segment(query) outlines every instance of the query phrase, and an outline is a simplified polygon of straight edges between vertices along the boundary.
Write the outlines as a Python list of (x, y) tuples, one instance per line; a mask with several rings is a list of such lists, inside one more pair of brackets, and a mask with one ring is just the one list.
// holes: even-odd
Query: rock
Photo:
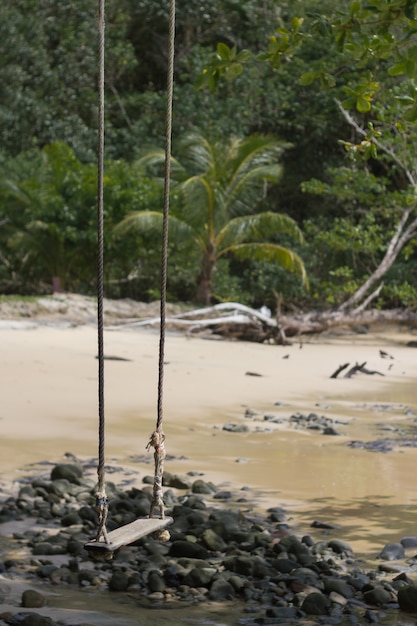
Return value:
[(149, 572), (147, 584), (149, 589), (151, 593), (156, 592), (162, 592), (165, 590), (166, 586), (165, 582), (163, 578), (157, 570), (153, 570)]
[(4, 620), (7, 625), (14, 626), (54, 626), (54, 622), (48, 617), (40, 615), (36, 613), (23, 612), (19, 612), (11, 617)]
[(204, 531), (201, 537), (202, 541), (208, 549), (218, 552), (222, 552), (226, 550), (227, 546), (226, 542), (212, 529), (209, 528)]
[(227, 510), (213, 510), (209, 517), (210, 524), (214, 531), (226, 541), (234, 540), (242, 531), (240, 521), (241, 523), (241, 517), (239, 512)]
[(407, 537), (403, 537), (400, 542), (404, 549), (412, 548), (416, 548), (417, 546), (417, 537), (415, 536), (409, 536)]
[(272, 563), (273, 567), (279, 572), (284, 573), (290, 573), (294, 570), (301, 567), (299, 563), (291, 559), (287, 558), (277, 558)]
[(388, 603), (392, 601), (391, 594), (387, 590), (380, 586), (376, 586), (376, 587), (368, 591), (364, 591), (364, 600), (369, 604), (376, 606), (380, 606)]
[(217, 500), (228, 500), (232, 498), (232, 493), (231, 491), (221, 490), (223, 491), (219, 491), (214, 494), (213, 498)]
[(340, 527), (339, 526), (320, 521), (321, 520), (315, 520), (311, 523), (311, 527), (315, 528), (324, 529), (337, 529)]
[(61, 525), (65, 527), (69, 527), (75, 525), (81, 525), (82, 523), (82, 519), (79, 514), (75, 511), (74, 511), (64, 515), (61, 519)]
[(36, 590), (28, 589), (23, 592), (22, 597), (22, 607), (27, 608), (41, 608), (46, 604), (44, 596)]
[(79, 485), (81, 481), (83, 474), (82, 468), (77, 464), (63, 464), (65, 463), (56, 465), (52, 470), (51, 475), (51, 480), (53, 481), (57, 479), (65, 479), (72, 483)]
[(412, 584), (398, 590), (398, 601), (400, 609), (408, 613), (417, 613), (417, 585)]
[(191, 490), (193, 493), (200, 493), (208, 495), (215, 493), (216, 489), (211, 483), (208, 483), (200, 478), (199, 479), (194, 481), (192, 485)]
[(352, 587), (348, 583), (341, 579), (335, 578), (326, 578), (324, 581), (324, 588), (326, 593), (335, 592), (339, 594), (345, 598), (348, 599), (352, 598), (354, 594)]
[(164, 473), (163, 482), (164, 486), (176, 489), (184, 490), (185, 489), (190, 489), (191, 485), (190, 481), (181, 477), (177, 475), (172, 475), (167, 472)]
[(206, 587), (208, 588), (217, 570), (215, 568), (203, 567), (196, 567), (191, 570), (183, 579), (183, 584), (196, 588), (202, 587)]
[(44, 541), (35, 544), (32, 549), (32, 553), (35, 555), (46, 555), (65, 554), (66, 551), (65, 548), (57, 545), (55, 545), (49, 542)]
[(240, 424), (228, 423), (223, 426), (223, 430), (229, 432), (238, 433), (249, 432), (249, 427), (245, 424)]
[(213, 582), (210, 588), (209, 592), (209, 596), (210, 600), (215, 601), (221, 601), (233, 599), (235, 596), (235, 592), (233, 586), (227, 581), (221, 578), (219, 578)]
[(301, 607), (302, 611), (309, 615), (326, 615), (330, 607), (330, 602), (328, 598), (323, 594), (318, 592), (313, 592), (308, 595), (304, 600)]
[(129, 581), (128, 577), (126, 573), (120, 570), (113, 571), (113, 573), (109, 581), (109, 590), (117, 592), (120, 591), (126, 591), (129, 585)]
[(396, 560), (405, 558), (404, 546), (400, 543), (388, 543), (383, 549), (380, 553), (377, 558), (379, 559), (391, 561), (392, 560)]
[(354, 554), (353, 553), (351, 546), (346, 542), (339, 540), (332, 540), (328, 542), (328, 547), (334, 552), (338, 554), (342, 554), (345, 553), (350, 555)]
[(196, 543), (193, 543), (189, 541), (179, 540), (173, 542), (169, 550), (169, 556), (176, 557), (186, 557), (200, 559), (207, 559), (209, 555), (208, 551), (202, 546)]
[(325, 435), (334, 436), (338, 436), (341, 434), (332, 426), (327, 426), (323, 429), (322, 434)]
[[(293, 620), (300, 616), (299, 611), (296, 607), (270, 607), (266, 613), (267, 617), (274, 618), (278, 618), (279, 621), (269, 622), (272, 623), (276, 623), (280, 624), (291, 623), (298, 623)], [(263, 621), (262, 623), (266, 624), (267, 622)]]

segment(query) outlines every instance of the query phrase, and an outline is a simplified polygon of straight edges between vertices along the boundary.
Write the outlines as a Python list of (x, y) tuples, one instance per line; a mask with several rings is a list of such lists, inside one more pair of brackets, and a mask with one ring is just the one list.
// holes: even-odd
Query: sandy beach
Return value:
[[(391, 506), (391, 516), (408, 531), (417, 505), (413, 476), (417, 451), (409, 447), (386, 454), (369, 452), (345, 446), (348, 440), (368, 440), (381, 436), (375, 426), (385, 419), (390, 425), (412, 420), (416, 410), (415, 383), (417, 372), (417, 351), (406, 344), (416, 336), (408, 332), (371, 332), (365, 335), (350, 333), (309, 338), (288, 347), (204, 339), (168, 333), (165, 352), (164, 403), (164, 428), (167, 438), (167, 453), (175, 458), (167, 462), (166, 469), (177, 474), (196, 470), (217, 483), (256, 488), (262, 503), (293, 504), (305, 521), (315, 514), (336, 520), (343, 508), (345, 523), (353, 529), (362, 515), (374, 515), (363, 533), (357, 532), (357, 548), (367, 548), (374, 528), (380, 532), (384, 524), (380, 506)], [(2, 434), (1, 476), (10, 479), (26, 466), (46, 460), (60, 461), (67, 451), (80, 457), (97, 456), (97, 334), (93, 325), (66, 327), (3, 322), (0, 329), (1, 345), (0, 376), (2, 383), (0, 422)], [(141, 479), (144, 469), (136, 460), (142, 456), (156, 420), (158, 344), (158, 332), (123, 328), (105, 331), (105, 355), (127, 360), (105, 360), (106, 462), (122, 463), (138, 471)], [(288, 425), (288, 417), (296, 412), (308, 414), (313, 411), (334, 420), (339, 436), (328, 437)], [(363, 363), (380, 374), (331, 379), (331, 375), (341, 363)], [(238, 433), (222, 430), (226, 423), (248, 424), (248, 432)], [(282, 417), (283, 424), (265, 422), (264, 414)], [(404, 529), (385, 528), (385, 536), (400, 532)], [(249, 421), (244, 415), (248, 408), (255, 413)], [(381, 359), (380, 349), (390, 355)]]

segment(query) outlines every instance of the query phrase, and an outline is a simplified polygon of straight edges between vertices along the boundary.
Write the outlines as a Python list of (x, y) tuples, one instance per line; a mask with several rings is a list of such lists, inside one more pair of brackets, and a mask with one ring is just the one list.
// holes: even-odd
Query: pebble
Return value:
[[(40, 584), (53, 584), (55, 593), (62, 584), (89, 588), (89, 594), (102, 593), (106, 588), (113, 593), (134, 593), (144, 605), (162, 605), (175, 602), (227, 602), (237, 598), (243, 603), (245, 612), (256, 615), (252, 623), (310, 623), (312, 617), (317, 617), (322, 625), (339, 624), (343, 616), (350, 624), (377, 623), (381, 612), (396, 606), (407, 612), (417, 613), (417, 587), (402, 573), (377, 570), (373, 572), (362, 571), (348, 542), (331, 537), (332, 525), (317, 521), (312, 523), (312, 530), (326, 528), (328, 540), (315, 540), (314, 535), (296, 536), (289, 526), (287, 512), (280, 506), (271, 507), (264, 515), (251, 513), (250, 504), (244, 513), (238, 495), (198, 478), (192, 482), (177, 475), (167, 475), (166, 484), (172, 487), (164, 492), (174, 520), (165, 543), (149, 536), (119, 552), (112, 561), (93, 561), (84, 549), (84, 543), (95, 533), (97, 524), (94, 508), (94, 486), (84, 478), (80, 463), (65, 463), (54, 466), (49, 479), (36, 477), (22, 485), (17, 498), (5, 498), (0, 507), (0, 520), (36, 517), (42, 529), (46, 524), (54, 526), (55, 535), (34, 526), (15, 540), (27, 545), (33, 553), (33, 563), (27, 567), (30, 580), (36, 575)], [(144, 490), (135, 488), (120, 490), (110, 484), (108, 530), (149, 513), (151, 482), (144, 480)], [(404, 559), (404, 549), (417, 547), (417, 537), (404, 537), (399, 543), (386, 545), (378, 555), (381, 560)], [(39, 614), (19, 612), (4, 623), (34, 626), (58, 626)], [(27, 588), (22, 595), (22, 608), (42, 608), (46, 601), (42, 593)], [(11, 562), (2, 566), (2, 575), (7, 581), (22, 564)], [(62, 562), (58, 567), (46, 559), (59, 554)], [(313, 424), (322, 419), (316, 414), (309, 414), (308, 419)], [(7, 603), (8, 587), (4, 585), (1, 601)], [(176, 496), (172, 489), (178, 490), (183, 495)], [(323, 426), (323, 431), (330, 426), (328, 420)]]
[(22, 602), (22, 607), (27, 608), (38, 608), (42, 607), (46, 604), (44, 596), (40, 593), (35, 590), (30, 589), (23, 591), (22, 597), (21, 604)]

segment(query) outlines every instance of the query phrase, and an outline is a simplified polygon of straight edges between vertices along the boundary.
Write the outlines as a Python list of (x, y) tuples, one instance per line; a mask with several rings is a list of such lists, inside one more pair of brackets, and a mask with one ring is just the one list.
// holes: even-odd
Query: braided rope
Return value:
[(172, 122), (174, 75), (175, 47), (175, 0), (170, 0), (168, 55), (166, 110), (166, 120), (164, 186), (162, 248), (161, 259), (161, 289), (160, 312), (160, 331), (158, 377), (157, 413), (156, 428), (152, 434), (146, 448), (149, 449), (152, 445), (155, 449), (154, 457), (155, 465), (153, 495), (149, 516), (151, 517), (155, 508), (159, 508), (161, 518), (164, 518), (164, 505), (162, 495), (162, 480), (164, 468), (165, 450), (164, 444), (165, 440), (165, 435), (162, 428), (163, 424), (163, 392), (166, 322), (166, 309), (168, 246), (169, 196), (170, 192), (171, 158)]
[(103, 251), (104, 247), (103, 225), (104, 203), (104, 86), (105, 82), (104, 73), (105, 29), (105, 0), (99, 0), (98, 13), (98, 36), (99, 40), (98, 49), (98, 156), (97, 211), (97, 318), (98, 340), (98, 400), (99, 424), (98, 469), (98, 486), (96, 496), (96, 507), (99, 523), (99, 528), (97, 534), (97, 541), (103, 534), (104, 540), (108, 543), (107, 533), (105, 525), (108, 511), (105, 490), (105, 423), (104, 400), (104, 331), (103, 314), (104, 286)]

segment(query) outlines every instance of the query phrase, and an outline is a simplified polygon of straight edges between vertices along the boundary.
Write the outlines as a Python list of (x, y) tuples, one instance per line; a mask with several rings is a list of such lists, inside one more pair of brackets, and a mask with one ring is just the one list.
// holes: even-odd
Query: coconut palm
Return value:
[[(171, 242), (183, 241), (194, 242), (200, 253), (200, 265), (196, 278), (196, 300), (207, 305), (212, 297), (212, 277), (217, 261), (223, 256), (232, 254), (241, 259), (251, 259), (275, 263), (291, 271), (299, 273), (305, 283), (306, 277), (303, 262), (297, 254), (288, 248), (270, 241), (278, 234), (288, 234), (300, 243), (303, 239), (302, 234), (296, 223), (286, 215), (269, 212), (254, 213), (256, 208), (265, 196), (268, 182), (276, 183), (282, 175), (282, 168), (278, 161), (285, 147), (284, 143), (272, 137), (256, 134), (246, 138), (212, 142), (200, 135), (194, 133), (185, 137), (180, 145), (181, 160), (172, 162), (173, 191), (178, 194), (179, 202), (170, 215), (169, 229)], [(118, 232), (123, 233), (135, 228), (142, 233), (161, 228), (162, 214), (154, 211), (139, 211), (129, 215), (118, 225)], [(165, 157), (161, 151), (154, 151), (147, 154), (137, 166), (150, 168), (160, 165)]]

